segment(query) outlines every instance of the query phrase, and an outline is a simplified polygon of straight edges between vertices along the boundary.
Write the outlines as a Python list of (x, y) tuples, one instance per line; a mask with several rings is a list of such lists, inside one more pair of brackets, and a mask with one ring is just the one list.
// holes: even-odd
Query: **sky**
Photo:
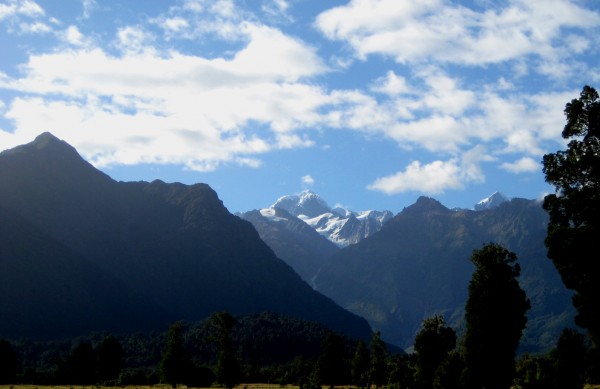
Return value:
[(537, 199), (555, 190), (543, 180), (542, 155), (564, 149), (565, 104), (578, 97), (584, 85), (600, 88), (600, 2), (596, 0), (478, 0), (467, 1), (413, 0), (143, 0), (0, 0), (0, 151), (30, 142), (46, 130), (75, 147), (82, 157), (117, 181), (160, 181), (210, 184), (230, 212), (241, 212), (271, 206), (279, 197), (311, 189), (331, 205), (358, 211), (372, 209), (399, 212), (422, 196), (434, 197), (447, 207), (471, 208), (477, 202), (498, 190), (509, 197)]

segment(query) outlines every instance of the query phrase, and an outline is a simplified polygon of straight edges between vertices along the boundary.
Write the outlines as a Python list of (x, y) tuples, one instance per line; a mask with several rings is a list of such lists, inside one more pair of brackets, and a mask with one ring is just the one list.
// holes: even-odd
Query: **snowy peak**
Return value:
[(511, 200), (503, 194), (499, 192), (494, 192), (492, 195), (479, 201), (474, 207), (474, 210), (478, 211), (490, 209), (497, 207), (501, 204), (505, 202)]
[(306, 190), (297, 195), (288, 195), (280, 197), (271, 207), (260, 211), (263, 216), (274, 221), (278, 218), (276, 210), (282, 209), (297, 217), (330, 241), (334, 243), (339, 247), (344, 247), (356, 243), (378, 231), (384, 223), (393, 218), (393, 214), (389, 211), (376, 211), (372, 210), (356, 212), (351, 211), (338, 206), (332, 209), (327, 204), (320, 196), (310, 190)]
[(298, 195), (288, 195), (280, 197), (270, 208), (280, 208), (285, 210), (297, 217), (304, 216), (311, 218), (321, 215), (321, 214), (331, 212), (331, 210), (325, 201), (317, 194), (309, 190), (305, 190)]

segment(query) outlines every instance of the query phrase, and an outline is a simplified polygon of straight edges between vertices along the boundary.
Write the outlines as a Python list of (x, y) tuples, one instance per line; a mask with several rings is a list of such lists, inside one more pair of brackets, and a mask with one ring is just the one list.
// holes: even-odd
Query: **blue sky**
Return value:
[(178, 1), (28, 0), (0, 0), (0, 151), (29, 142), (46, 130), (74, 146), (85, 159), (118, 181), (205, 182), (215, 189), (231, 213), (270, 206), (279, 196), (311, 189), (332, 205), (341, 205), (356, 211), (374, 209), (398, 212), (424, 194), (437, 199), (447, 206), (470, 208), (479, 200), (499, 190), (509, 197), (539, 198), (554, 189), (545, 183), (540, 164), (543, 155), (566, 147), (560, 135), (565, 123), (564, 104), (577, 97), (585, 84), (596, 88), (600, 80), (600, 3), (596, 0), (484, 0), (462, 1), (426, 0), (364, 0), (342, 1), (298, 0), (182, 0)]

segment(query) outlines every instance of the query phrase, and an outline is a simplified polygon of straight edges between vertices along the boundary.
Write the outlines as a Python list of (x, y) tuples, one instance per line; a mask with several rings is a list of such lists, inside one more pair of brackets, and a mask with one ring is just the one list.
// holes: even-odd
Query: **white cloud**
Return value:
[(31, 23), (20, 23), (19, 26), (20, 33), (29, 34), (44, 34), (52, 32), (52, 28), (47, 24), (43, 22), (35, 22)]
[(313, 177), (310, 175), (306, 175), (301, 178), (302, 184), (309, 186), (310, 186), (314, 185), (315, 181)]
[(6, 21), (7, 25), (7, 31), (11, 33), (31, 35), (39, 34), (41, 35), (53, 32), (52, 27), (47, 23), (53, 23), (54, 17), (44, 21), (45, 10), (34, 1), (30, 0), (10, 0), (5, 3), (0, 3), (0, 22)]
[(82, 0), (83, 13), (82, 16), (85, 20), (86, 19), (90, 18), (92, 14), (98, 7), (96, 0)]
[[(316, 25), (328, 39), (345, 40), (355, 51), (357, 56), (363, 58), (372, 54), (380, 54), (393, 57), (400, 63), (415, 62), (431, 60), (469, 65), (483, 65), (515, 60), (530, 55), (548, 59), (559, 58), (568, 53), (573, 40), (577, 41), (577, 51), (590, 44), (586, 35), (588, 29), (597, 28), (600, 23), (600, 14), (569, 0), (532, 1), (518, 0), (507, 2), (503, 8), (489, 8), (480, 12), (466, 7), (439, 0), (416, 1), (404, 0), (353, 0), (348, 4), (325, 11), (316, 18)], [(570, 34), (563, 33), (568, 29)]]
[[(250, 39), (250, 43), (242, 50), (235, 55), (232, 65), (242, 73), (250, 75), (267, 75), (281, 78), (286, 81), (295, 81), (302, 77), (316, 75), (326, 70), (313, 48), (308, 47), (305, 43), (285, 35), (279, 30), (264, 26), (247, 23), (241, 26)], [(270, 59), (265, 62), (265, 58)]]
[(267, 0), (262, 3), (261, 9), (268, 17), (276, 21), (281, 20), (288, 22), (294, 19), (288, 12), (290, 6), (287, 0)]
[(146, 50), (153, 51), (152, 47), (148, 45), (155, 39), (153, 35), (142, 27), (138, 26), (127, 26), (120, 28), (117, 32), (117, 45), (123, 52), (138, 52)]
[(390, 195), (410, 191), (416, 191), (431, 194), (439, 194), (449, 189), (461, 189), (463, 186), (459, 178), (460, 169), (455, 160), (443, 161), (438, 160), (423, 166), (419, 161), (415, 161), (408, 165), (404, 171), (398, 172), (390, 176), (379, 178), (367, 187), (368, 189), (381, 191)]
[[(254, 157), (273, 149), (305, 147), (315, 144), (305, 131), (319, 123), (318, 109), (328, 102), (328, 97), (320, 87), (302, 83), (301, 79), (318, 74), (325, 69), (313, 49), (273, 28), (246, 24), (242, 26), (251, 41), (230, 59), (218, 58), (208, 59), (176, 52), (160, 53), (148, 44), (153, 38), (141, 27), (124, 27), (117, 32), (118, 42), (123, 51), (122, 55), (111, 55), (99, 48), (76, 49), (31, 56), (20, 77), (14, 79), (4, 75), (0, 78), (0, 88), (15, 90), (25, 94), (10, 103), (4, 115), (15, 123), (15, 132), (3, 141), (16, 144), (43, 131), (50, 131), (71, 143), (96, 165), (133, 164), (144, 162), (182, 164), (193, 170), (210, 170), (223, 163), (236, 163), (252, 167), (260, 166), (261, 162)], [(78, 30), (72, 29), (70, 37), (76, 40)], [(259, 59), (269, 57), (268, 65)], [(5, 149), (13, 145), (1, 144)]]
[(524, 173), (537, 172), (541, 171), (541, 162), (533, 159), (529, 157), (523, 157), (518, 160), (511, 163), (506, 162), (501, 164), (501, 168), (508, 171), (515, 173)]
[(45, 13), (42, 7), (39, 6), (35, 1), (27, 0), (10, 0), (5, 3), (0, 3), (0, 21), (15, 16), (21, 16), (34, 17), (43, 16)]
[(371, 90), (375, 92), (382, 93), (392, 96), (403, 94), (410, 93), (410, 88), (406, 80), (403, 76), (399, 76), (392, 71), (388, 71), (385, 77), (378, 78), (372, 85)]
[(87, 44), (85, 36), (82, 34), (76, 26), (71, 25), (64, 31), (62, 35), (64, 40), (69, 44), (76, 46), (84, 46)]
[(181, 17), (175, 17), (173, 18), (168, 18), (163, 21), (161, 25), (165, 30), (168, 30), (172, 32), (176, 32), (186, 28), (190, 26), (187, 20)]
[(484, 147), (475, 147), (464, 154), (462, 159), (454, 158), (445, 161), (439, 160), (424, 164), (418, 161), (413, 161), (403, 170), (389, 176), (378, 178), (372, 184), (368, 185), (367, 189), (379, 191), (389, 195), (413, 191), (434, 195), (443, 193), (448, 190), (455, 190), (464, 188), (468, 183), (484, 181), (484, 175), (479, 165), (483, 161), (492, 160), (486, 155)]
[(212, 4), (210, 8), (212, 12), (222, 17), (226, 17), (227, 18), (232, 17), (235, 13), (235, 6), (233, 0), (217, 0)]

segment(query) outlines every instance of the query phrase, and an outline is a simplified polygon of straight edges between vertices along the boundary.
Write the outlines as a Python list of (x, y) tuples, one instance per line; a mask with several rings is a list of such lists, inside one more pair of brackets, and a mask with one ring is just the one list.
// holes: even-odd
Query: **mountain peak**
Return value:
[[(394, 217), (391, 211), (374, 211), (374, 210), (354, 212), (337, 205), (332, 209), (317, 193), (307, 189), (298, 194), (281, 196), (270, 209), (281, 209), (298, 218), (339, 247), (343, 247), (355, 243), (380, 230), (383, 224)], [(271, 211), (265, 211), (269, 216)]]
[(47, 146), (52, 143), (57, 142), (62, 142), (61, 140), (51, 133), (49, 132), (43, 132), (35, 138), (32, 144), (39, 148), (42, 148)]
[(448, 209), (437, 200), (433, 198), (424, 196), (420, 196), (412, 207), (414, 207), (423, 210), (442, 210), (447, 211)]
[(66, 142), (58, 138), (50, 132), (43, 132), (35, 138), (32, 142), (25, 144), (6, 150), (1, 153), (6, 155), (24, 153), (37, 150), (51, 151), (52, 154), (59, 153), (66, 153), (80, 157), (76, 149)]
[(497, 191), (488, 197), (483, 199), (476, 204), (475, 203), (474, 210), (479, 211), (494, 208), (505, 202), (511, 200), (506, 196), (498, 191)]
[(303, 190), (300, 194), (294, 195), (288, 195), (280, 197), (272, 207), (273, 208), (281, 208), (296, 216), (303, 215), (312, 218), (325, 213), (331, 212), (330, 208), (324, 200), (317, 194), (309, 190)]

